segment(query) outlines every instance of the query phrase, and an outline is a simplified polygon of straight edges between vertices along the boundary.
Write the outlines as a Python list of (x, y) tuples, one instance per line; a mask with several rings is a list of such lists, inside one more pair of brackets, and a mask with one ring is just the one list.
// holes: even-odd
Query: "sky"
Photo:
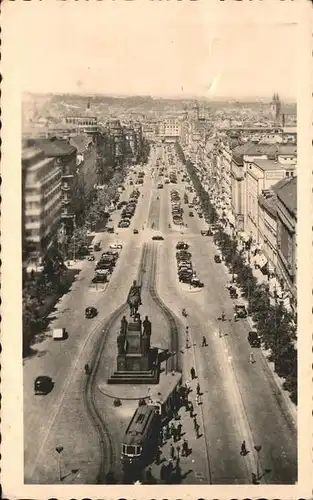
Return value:
[(13, 47), (14, 70), (24, 92), (54, 92), (95, 93), (115, 95), (148, 95), (166, 97), (183, 97), (193, 96), (210, 98), (221, 97), (268, 97), (277, 91), (281, 97), (293, 99), (296, 94), (297, 25), (290, 23), (257, 24), (233, 22), (228, 17), (227, 22), (213, 22), (204, 7), (178, 10), (177, 4), (166, 10), (151, 7), (151, 3), (141, 4), (119, 3), (108, 0), (95, 8), (87, 8), (85, 3), (52, 2), (49, 7), (43, 2), (27, 2), (16, 12), (7, 10), (7, 31), (5, 40), (8, 46)]

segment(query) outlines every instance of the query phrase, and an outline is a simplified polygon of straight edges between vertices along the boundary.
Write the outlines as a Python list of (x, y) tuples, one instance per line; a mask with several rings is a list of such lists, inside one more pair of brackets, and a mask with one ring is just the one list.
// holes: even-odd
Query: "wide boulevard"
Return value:
[[(118, 228), (120, 210), (112, 213), (116, 234), (100, 233), (96, 236), (104, 252), (111, 243), (119, 242), (123, 245), (116, 267), (107, 285), (91, 286), (95, 263), (86, 260), (79, 263), (79, 271), (70, 291), (60, 299), (51, 317), (49, 328), (66, 327), (69, 338), (62, 342), (55, 342), (49, 334), (34, 346), (35, 354), (24, 361), (24, 441), (25, 483), (77, 483), (86, 484), (95, 482), (99, 459), (98, 435), (90, 420), (83, 395), (85, 380), (84, 365), (88, 362), (101, 336), (106, 318), (125, 302), (130, 285), (138, 274), (143, 247), (149, 248), (143, 284), (143, 304), (153, 323), (154, 303), (145, 288), (148, 280), (153, 279), (160, 297), (179, 319), (183, 379), (190, 379), (190, 367), (195, 367), (202, 394), (202, 404), (198, 408), (198, 418), (202, 436), (195, 442), (187, 424), (185, 430), (187, 439), (194, 444), (189, 466), (198, 470), (199, 474), (187, 475), (182, 483), (221, 484), (250, 484), (252, 471), (258, 471), (263, 484), (291, 484), (297, 482), (297, 432), (294, 414), (288, 406), (260, 349), (255, 349), (255, 364), (249, 363), (250, 348), (247, 337), (250, 328), (248, 320), (233, 321), (233, 304), (225, 286), (229, 276), (223, 263), (214, 263), (214, 254), (218, 252), (211, 237), (203, 237), (200, 232), (206, 223), (182, 201), (187, 183), (181, 179), (185, 168), (179, 163), (172, 146), (161, 145), (152, 150), (148, 165), (144, 166), (145, 178), (143, 186), (130, 186), (130, 180), (136, 177), (132, 171), (128, 174), (121, 200), (127, 200), (134, 187), (141, 189), (135, 214), (129, 228)], [(109, 406), (98, 390), (97, 400), (112, 440), (116, 465), (116, 477), (120, 478), (119, 451), (120, 443), (119, 426), (124, 426), (131, 416), (122, 405), (120, 411)], [(175, 255), (177, 242), (183, 240), (189, 244), (193, 265), (205, 288), (195, 289), (178, 282)], [(115, 363), (117, 321), (109, 335), (97, 378), (98, 387)], [(171, 214), (170, 192), (174, 189), (179, 191), (184, 212), (185, 228), (174, 225)], [(49, 375), (54, 381), (54, 389), (47, 396), (34, 396), (34, 380), (39, 375)], [(166, 323), (159, 313), (155, 316), (159, 333), (152, 341), (163, 348), (169, 347), (170, 337)], [(177, 184), (164, 184), (164, 177), (160, 177), (157, 162), (168, 171), (177, 169)], [(99, 314), (93, 319), (85, 319), (86, 306), (95, 306)], [(190, 349), (185, 349), (185, 327), (189, 325)], [(154, 255), (157, 260), (157, 268), (153, 276), (149, 263)], [(249, 452), (245, 457), (239, 455), (243, 439)], [(168, 149), (175, 158), (173, 166), (168, 163)], [(164, 241), (151, 241), (154, 234), (163, 235)], [(218, 320), (223, 310), (227, 320), (222, 323)], [(204, 334), (207, 340), (208, 346), (200, 346)], [(189, 313), (186, 319), (182, 318), (182, 307)], [(59, 446), (63, 446), (60, 454), (55, 450)], [(195, 217), (188, 216), (191, 210)], [(163, 188), (157, 189), (161, 181)], [(137, 228), (139, 235), (132, 232)], [(190, 199), (196, 193), (189, 193)]]

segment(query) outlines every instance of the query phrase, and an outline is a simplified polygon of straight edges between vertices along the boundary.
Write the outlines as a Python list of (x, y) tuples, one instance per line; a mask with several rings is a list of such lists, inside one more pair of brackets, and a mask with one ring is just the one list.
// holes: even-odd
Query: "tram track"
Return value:
[[(86, 377), (83, 392), (84, 402), (92, 424), (98, 436), (100, 456), (99, 466), (97, 476), (97, 484), (107, 484), (109, 476), (114, 477), (116, 458), (114, 447), (113, 440), (108, 427), (102, 416), (100, 411), (97, 406), (96, 399), (96, 382), (97, 374), (110, 330), (119, 317), (127, 310), (128, 306), (125, 302), (106, 318), (102, 326), (102, 332), (99, 336), (99, 340), (95, 344), (91, 359), (91, 373)], [(147, 263), (148, 248), (145, 243), (142, 250), (137, 277), (138, 283), (142, 283), (142, 276), (145, 271)]]
[(168, 324), (170, 333), (170, 347), (171, 351), (177, 353), (169, 359), (169, 366), (171, 370), (177, 371), (181, 371), (181, 367), (179, 339), (179, 322), (175, 315), (166, 305), (162, 300), (159, 295), (156, 288), (157, 259), (158, 248), (155, 243), (149, 244), (146, 243), (147, 250), (150, 254), (149, 273), (147, 284), (148, 291), (151, 297), (163, 314)]

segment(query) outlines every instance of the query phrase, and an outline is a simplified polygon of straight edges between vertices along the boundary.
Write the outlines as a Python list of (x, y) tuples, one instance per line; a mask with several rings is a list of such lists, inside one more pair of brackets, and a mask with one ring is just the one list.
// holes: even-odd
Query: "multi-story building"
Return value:
[(69, 144), (77, 149), (76, 166), (77, 164), (76, 175), (77, 180), (84, 189), (84, 198), (86, 203), (88, 203), (88, 199), (92, 194), (98, 179), (97, 170), (97, 147), (93, 142), (91, 137), (86, 134), (81, 134), (70, 137)]
[(166, 118), (162, 120), (159, 124), (158, 129), (158, 135), (159, 139), (163, 140), (166, 142), (174, 142), (178, 140), (180, 136), (180, 129), (181, 125), (179, 117), (166, 117)]
[(121, 125), (120, 120), (116, 119), (112, 119), (108, 121), (107, 126), (109, 133), (113, 136), (114, 144), (114, 166), (117, 167), (122, 165), (124, 160), (125, 146), (125, 137), (123, 131), (123, 129)]
[(157, 132), (157, 122), (155, 121), (148, 121), (150, 122), (145, 122), (143, 125), (143, 136), (148, 140), (152, 142), (153, 142), (156, 140)]
[(47, 158), (42, 150), (25, 140), (22, 150), (22, 178), (23, 182), (22, 193), (23, 200), (22, 217), (23, 260), (31, 253), (34, 257), (41, 258), (50, 247), (54, 239), (61, 218), (62, 206), (62, 193), (61, 189), (62, 179), (62, 172), (54, 157)]
[(234, 216), (236, 228), (240, 231), (244, 231), (246, 211), (246, 173), (248, 165), (255, 160), (265, 160), (269, 159), (276, 160), (285, 168), (285, 176), (294, 175), (294, 171), (297, 159), (297, 151), (294, 145), (261, 144), (255, 144), (248, 142), (236, 147), (232, 151), (231, 176), (231, 185), (232, 211)]
[(291, 304), (295, 309), (297, 292), (296, 285), (297, 263), (296, 249), (297, 250), (296, 232), (297, 224), (297, 177), (289, 178), (289, 182), (280, 187), (277, 192), (277, 271), (284, 284), (284, 288), (290, 292), (290, 300)]
[(273, 185), (268, 189), (262, 190), (262, 191), (258, 199), (259, 221), (259, 227), (258, 225), (260, 247), (268, 262), (268, 267), (273, 273), (277, 265), (277, 193), (280, 188), (289, 182), (289, 178), (285, 177)]
[(125, 146), (124, 161), (125, 161), (129, 164), (136, 164), (138, 159), (138, 154), (137, 137), (134, 128), (130, 126), (125, 126), (123, 127), (123, 131), (125, 138)]
[(55, 138), (48, 138), (46, 139), (32, 139), (33, 143), (43, 151), (45, 157), (54, 159), (61, 170), (62, 182), (61, 188), (62, 192), (62, 220), (65, 222), (73, 223), (74, 213), (72, 204), (73, 200), (73, 188), (76, 175), (77, 163), (77, 149), (66, 141)]
[[(259, 209), (258, 200), (261, 193), (273, 186), (273, 184), (286, 177), (286, 171), (290, 172), (290, 164), (286, 166), (275, 160), (263, 159), (255, 159), (252, 161), (248, 159), (245, 161), (246, 165), (246, 207), (244, 231), (252, 235), (254, 240), (258, 243), (260, 239), (259, 232)], [(293, 166), (293, 172), (295, 172), (295, 166)]]
[(90, 135), (93, 139), (95, 143), (99, 132), (99, 126), (98, 121), (96, 116), (89, 116), (87, 112), (85, 116), (65, 116), (65, 125), (75, 126), (76, 131), (79, 133), (84, 133)]

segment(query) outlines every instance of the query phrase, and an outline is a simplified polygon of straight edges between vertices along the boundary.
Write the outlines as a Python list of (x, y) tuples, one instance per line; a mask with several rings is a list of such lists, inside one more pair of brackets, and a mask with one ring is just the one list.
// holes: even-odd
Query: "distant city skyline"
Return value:
[(164, 17), (162, 9), (155, 9), (153, 17), (147, 18), (146, 24), (138, 20), (138, 4), (128, 11), (127, 17), (120, 17), (121, 9), (114, 8), (115, 2), (107, 3), (106, 16), (97, 16), (97, 9), (85, 10), (84, 19), (79, 13), (81, 9), (70, 9), (64, 4), (54, 4), (41, 8), (40, 4), (27, 4), (27, 9), (21, 8), (12, 22), (12, 30), (24, 35), (14, 39), (14, 34), (10, 34), (11, 41), (15, 41), (15, 52), (23, 92), (93, 94), (117, 96), (145, 96), (181, 99), (236, 99), (240, 100), (257, 99), (270, 99), (274, 92), (278, 92), (282, 100), (296, 100), (297, 24), (215, 24), (209, 24), (198, 9), (189, 9), (194, 14), (178, 18), (173, 16)]

